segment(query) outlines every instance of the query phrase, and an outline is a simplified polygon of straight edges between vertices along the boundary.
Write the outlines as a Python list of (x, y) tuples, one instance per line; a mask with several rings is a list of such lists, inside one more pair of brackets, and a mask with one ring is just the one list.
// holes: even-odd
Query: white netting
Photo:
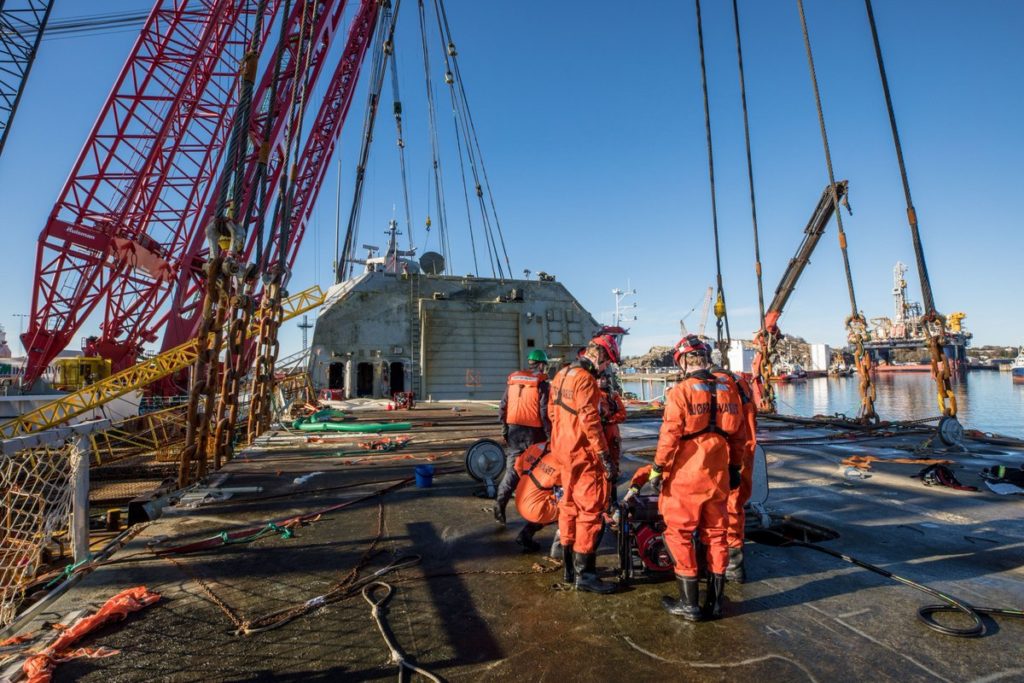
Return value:
[(68, 535), (72, 500), (72, 476), (71, 445), (52, 448), (38, 448), (21, 451), (13, 455), (0, 455), (0, 626), (10, 623), (16, 614), (23, 595), (25, 583), (35, 575), (40, 567), (44, 549), (52, 543), (55, 537)]

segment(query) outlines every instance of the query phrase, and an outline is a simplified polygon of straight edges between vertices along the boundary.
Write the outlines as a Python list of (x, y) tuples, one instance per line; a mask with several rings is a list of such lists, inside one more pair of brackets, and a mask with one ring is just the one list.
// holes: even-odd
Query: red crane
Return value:
[[(248, 133), (249, 144), (246, 150), (243, 207), (255, 198), (259, 191), (255, 178), (261, 158), (268, 163), (268, 187), (273, 188), (283, 166), (283, 146), (288, 112), (297, 97), (309, 98), (341, 22), (345, 0), (316, 0), (312, 2), (296, 2), (286, 20), (279, 49), (283, 49), (282, 68), (276, 74), (272, 68), (265, 69), (253, 95), (254, 113)], [(196, 258), (197, 247), (206, 243), (205, 229), (212, 219), (217, 198), (204, 196), (204, 203), (189, 203), (190, 210), (165, 248), (172, 278), (166, 281), (137, 270), (132, 276), (121, 279), (111, 291), (100, 343), (110, 347), (138, 349), (142, 342), (154, 341), (165, 327), (165, 339), (170, 336), (183, 341), (190, 337), (175, 335), (178, 303), (176, 296), (171, 311), (158, 318), (159, 313), (176, 286), (202, 275), (203, 261)], [(295, 58), (300, 40), (308, 35), (314, 47), (308, 62)], [(293, 87), (298, 76), (298, 88)]]
[[(293, 264), (330, 158), (350, 106), (362, 63), (372, 38), (380, 8), (379, 0), (362, 0), (352, 23), (344, 51), (329, 84), (315, 120), (309, 129), (309, 133), (292, 181), (295, 187), (287, 259), (289, 267)], [(198, 234), (185, 258), (191, 267), (182, 270), (171, 308), (166, 317), (167, 323), (162, 347), (165, 351), (196, 335), (200, 318), (204, 282), (203, 267), (208, 257), (205, 235)], [(283, 164), (277, 163), (268, 169), (268, 188), (276, 188)], [(245, 258), (250, 258), (255, 248), (257, 232), (249, 230)], [(254, 158), (247, 166), (247, 176), (254, 175), (256, 162)], [(276, 255), (272, 246), (267, 261)], [(272, 228), (275, 233), (280, 227), (275, 223)], [(314, 55), (314, 62), (323, 56)]]
[[(175, 275), (166, 245), (172, 245), (193, 203), (184, 198), (206, 198), (213, 172), (217, 166), (234, 104), (237, 66), (255, 31), (256, 16), (264, 9), (262, 31), (269, 30), (279, 0), (207, 0), (185, 3), (174, 0), (159, 0), (150, 14), (42, 230), (38, 244), (31, 319), (22, 339), (28, 355), (24, 381), (31, 384), (72, 338), (114, 284), (126, 274), (146, 273), (149, 282), (164, 287)], [(134, 362), (133, 347), (112, 345), (108, 334), (103, 351), (121, 367)]]

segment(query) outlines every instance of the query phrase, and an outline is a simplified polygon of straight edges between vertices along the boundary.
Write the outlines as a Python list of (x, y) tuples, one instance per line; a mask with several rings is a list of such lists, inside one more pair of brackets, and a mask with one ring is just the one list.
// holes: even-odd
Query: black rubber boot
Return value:
[(669, 613), (689, 621), (696, 622), (703, 620), (703, 614), (699, 606), (699, 580), (695, 577), (685, 577), (675, 576), (680, 596), (677, 600), (669, 596), (662, 596), (662, 605)]
[(708, 619), (719, 619), (722, 615), (722, 608), (724, 597), (724, 590), (726, 579), (725, 574), (718, 574), (710, 573), (708, 577), (707, 589), (703, 609), (704, 617)]
[(570, 546), (560, 545), (563, 564), (563, 581), (571, 585), (575, 585), (575, 569), (573, 561), (573, 550), (571, 544)]
[(528, 522), (516, 537), (516, 543), (522, 547), (524, 552), (535, 552), (540, 550), (540, 545), (532, 539), (536, 532), (543, 528), (544, 525)]
[(556, 528), (549, 554), (550, 558), (555, 560), (562, 559), (562, 553), (560, 541), (560, 533)]
[(730, 582), (739, 583), (744, 583), (746, 579), (744, 564), (744, 553), (742, 547), (728, 547), (729, 559), (725, 574), (726, 579)]
[(601, 581), (596, 572), (596, 553), (584, 554), (573, 552), (573, 562), (576, 578), (574, 583), (576, 590), (605, 594), (613, 592), (617, 589), (614, 584)]

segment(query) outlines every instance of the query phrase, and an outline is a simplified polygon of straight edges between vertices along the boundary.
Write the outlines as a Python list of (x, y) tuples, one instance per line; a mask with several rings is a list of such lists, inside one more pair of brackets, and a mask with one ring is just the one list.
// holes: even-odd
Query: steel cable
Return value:
[(912, 239), (919, 276), (925, 313), (923, 319), (930, 337), (928, 346), (931, 358), (932, 372), (937, 385), (939, 408), (943, 415), (954, 418), (957, 412), (955, 397), (952, 390), (951, 376), (948, 359), (942, 351), (942, 343), (945, 337), (945, 319), (936, 309), (919, 230), (916, 211), (913, 203), (899, 134), (875, 21), (871, 0), (864, 0), (885, 101), (906, 202), (906, 211)]
[(400, 94), (397, 67), (397, 58), (395, 45), (393, 41), (390, 47), (392, 53), (390, 62), (391, 84), (393, 95), (393, 109), (397, 132), (397, 143), (402, 187), (407, 238), (410, 250), (414, 250), (415, 244), (412, 227), (410, 202), (405, 153), (405, 144), (402, 120), (402, 104)]
[[(436, 107), (430, 70), (430, 64), (424, 0), (418, 0), (418, 10), (425, 82), (428, 119), (432, 158), (432, 169), (437, 206), (438, 230), (438, 238), (439, 248), (442, 252), (446, 252), (443, 236), (446, 234), (446, 206), (444, 200), (443, 177), (437, 137)], [(428, 197), (427, 228), (428, 232), (430, 228), (430, 179), (428, 175)], [(450, 272), (450, 254), (442, 253), (446, 260), (446, 271)], [(424, 242), (429, 239), (429, 232)]]
[(838, 196), (826, 127), (804, 8), (803, 0), (797, 0), (799, 15), (823, 146), (839, 240), (851, 309), (851, 313), (846, 322), (849, 340), (854, 346), (855, 361), (860, 375), (861, 403), (861, 419), (867, 422), (876, 422), (879, 418), (874, 407), (875, 392), (870, 375), (871, 363), (862, 345), (868, 338), (865, 319), (858, 309), (847, 249), (847, 242), (841, 215)]
[(721, 268), (720, 249), (712, 137), (702, 24), (700, 0), (695, 0), (696, 18), (702, 85), (710, 189), (715, 254), (717, 294), (715, 305), (717, 336), (717, 346), (722, 355), (722, 366), (728, 369), (728, 347), (730, 343), (730, 337)]

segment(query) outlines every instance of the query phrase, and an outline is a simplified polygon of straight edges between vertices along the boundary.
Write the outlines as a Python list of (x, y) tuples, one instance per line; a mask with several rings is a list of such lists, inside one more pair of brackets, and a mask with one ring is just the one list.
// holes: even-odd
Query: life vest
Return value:
[(521, 370), (510, 374), (507, 381), (508, 401), (506, 409), (506, 424), (539, 428), (543, 427), (540, 411), (540, 384), (548, 379), (546, 374), (529, 370)]
[(744, 406), (741, 405), (743, 393), (729, 377), (717, 376), (705, 371), (700, 371), (689, 376), (684, 382), (689, 390), (690, 400), (687, 408), (692, 416), (703, 417), (704, 426), (683, 434), (680, 440), (688, 441), (704, 434), (712, 434), (726, 438), (742, 429), (744, 417)]

